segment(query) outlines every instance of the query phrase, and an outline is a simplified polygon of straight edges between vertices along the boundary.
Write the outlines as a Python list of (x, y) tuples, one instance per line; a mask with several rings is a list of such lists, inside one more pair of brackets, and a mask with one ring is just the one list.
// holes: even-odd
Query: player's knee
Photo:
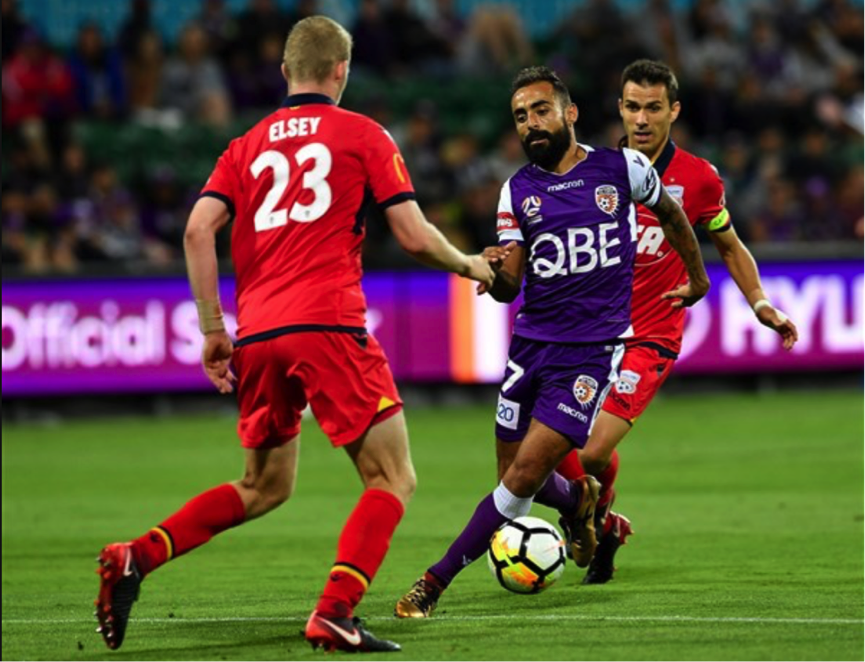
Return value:
[(506, 471), (503, 480), (506, 486), (515, 496), (527, 498), (536, 494), (543, 484), (544, 478), (541, 467), (536, 463), (516, 460)]
[(288, 481), (280, 481), (279, 484), (271, 488), (271, 497), (276, 506), (281, 505), (290, 499), (294, 491), (294, 484)]
[(268, 480), (262, 477), (248, 474), (240, 481), (241, 485), (252, 497), (252, 502), (247, 510), (254, 512), (256, 516), (270, 511), (285, 503), (292, 495), (294, 488), (293, 482), (286, 480)]
[(261, 502), (261, 507), (264, 512), (268, 512), (275, 509), (286, 502), (290, 498), (292, 491), (291, 486), (284, 482), (277, 482), (268, 484), (258, 491)]
[(596, 476), (603, 472), (611, 462), (611, 452), (607, 452), (602, 448), (592, 448), (588, 447), (580, 452), (580, 459), (583, 467), (587, 474)]
[(417, 478), (413, 467), (409, 467), (409, 470), (406, 472), (401, 481), (402, 485), (400, 498), (403, 504), (407, 504), (413, 497), (417, 487)]
[(408, 464), (407, 466), (401, 467), (399, 471), (388, 481), (391, 492), (395, 494), (404, 504), (408, 504), (416, 491), (417, 483), (416, 474), (412, 465)]

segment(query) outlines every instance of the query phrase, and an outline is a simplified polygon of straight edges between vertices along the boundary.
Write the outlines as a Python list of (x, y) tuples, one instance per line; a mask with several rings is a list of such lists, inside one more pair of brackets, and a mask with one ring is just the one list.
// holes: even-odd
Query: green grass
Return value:
[[(394, 540), (388, 558), (360, 609), (376, 633), (400, 641), (406, 652), (387, 659), (453, 660), (458, 659), (650, 659), (673, 660), (772, 659), (863, 659), (863, 440), (861, 392), (694, 397), (659, 400), (623, 444), (617, 508), (631, 518), (638, 535), (619, 553), (617, 578), (607, 586), (580, 587), (581, 572), (571, 565), (557, 585), (540, 596), (513, 596), (497, 586), (482, 562), (465, 570), (442, 599), (436, 619), (405, 623), (390, 618), (394, 602), (441, 553), (495, 481), (491, 407), (410, 410), (409, 421), (420, 488)], [(206, 546), (165, 566), (145, 582), (122, 650), (108, 653), (97, 634), (91, 615), (97, 584), (93, 559), (103, 543), (135, 537), (200, 491), (238, 475), (241, 459), (230, 417), (190, 417), (80, 420), (50, 427), (7, 425), (3, 429), (2, 659), (322, 659), (298, 636), (333, 559), (336, 538), (361, 489), (345, 454), (332, 450), (313, 422), (306, 424), (297, 493), (286, 506), (265, 518), (223, 534)], [(533, 513), (554, 521), (553, 514), (539, 507)]]

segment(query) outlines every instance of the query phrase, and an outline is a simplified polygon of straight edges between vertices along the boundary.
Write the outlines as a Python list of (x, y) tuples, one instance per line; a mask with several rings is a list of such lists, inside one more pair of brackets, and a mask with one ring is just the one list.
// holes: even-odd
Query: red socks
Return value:
[(619, 459), (618, 452), (614, 450), (609, 464), (597, 478), (601, 484), (601, 489), (598, 502), (598, 508), (599, 510), (606, 506), (613, 497), (614, 493), (613, 486), (617, 476), (619, 465)]
[(224, 484), (198, 495), (183, 506), (179, 511), (145, 534), (132, 542), (132, 550), (140, 571), (145, 576), (172, 558), (179, 556), (209, 541), (213, 536), (241, 523), (245, 520), (245, 508), (238, 492), (231, 484)]
[(354, 608), (360, 601), (383, 561), (388, 550), (393, 533), (404, 513), (404, 506), (398, 498), (389, 492), (377, 489), (368, 489), (364, 493), (345, 525), (338, 543), (337, 558), (316, 609), (318, 613), (326, 617), (351, 617)]
[[(617, 476), (619, 465), (619, 458), (617, 450), (613, 450), (610, 463), (603, 472), (596, 476), (601, 484), (601, 489), (598, 504), (598, 509), (601, 510), (610, 500), (614, 494), (613, 486)], [(569, 453), (562, 461), (556, 470), (560, 474), (569, 480), (576, 480), (586, 475), (579, 458), (578, 452), (575, 450)]]
[(558, 473), (568, 480), (575, 481), (587, 474), (581, 464), (577, 450), (573, 450), (561, 461), (556, 470)]
[[(338, 544), (337, 558), (316, 609), (325, 617), (350, 617), (378, 570), (388, 550), (393, 533), (404, 513), (404, 507), (397, 497), (383, 490), (371, 489), (365, 491), (345, 525)], [(191, 500), (176, 513), (131, 543), (134, 556), (143, 577), (166, 562), (203, 544), (222, 531), (242, 523), (245, 519), (245, 508), (238, 492), (231, 484), (224, 484), (201, 494)]]

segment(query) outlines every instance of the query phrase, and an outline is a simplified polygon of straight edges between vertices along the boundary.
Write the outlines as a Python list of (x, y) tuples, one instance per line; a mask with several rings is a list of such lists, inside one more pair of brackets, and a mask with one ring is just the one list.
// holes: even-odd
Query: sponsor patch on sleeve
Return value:
[(515, 216), (508, 212), (500, 212), (497, 216), (497, 229), (498, 233), (510, 230), (515, 230), (519, 229), (519, 225)]

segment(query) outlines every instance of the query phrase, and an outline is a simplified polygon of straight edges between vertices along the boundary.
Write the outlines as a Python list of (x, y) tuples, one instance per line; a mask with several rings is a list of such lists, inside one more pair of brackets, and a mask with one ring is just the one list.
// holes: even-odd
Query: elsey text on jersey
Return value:
[(287, 138), (301, 137), (316, 134), (321, 117), (303, 117), (301, 118), (291, 118), (287, 120), (280, 120), (271, 125), (269, 131), (269, 138), (271, 142), (278, 141)]

